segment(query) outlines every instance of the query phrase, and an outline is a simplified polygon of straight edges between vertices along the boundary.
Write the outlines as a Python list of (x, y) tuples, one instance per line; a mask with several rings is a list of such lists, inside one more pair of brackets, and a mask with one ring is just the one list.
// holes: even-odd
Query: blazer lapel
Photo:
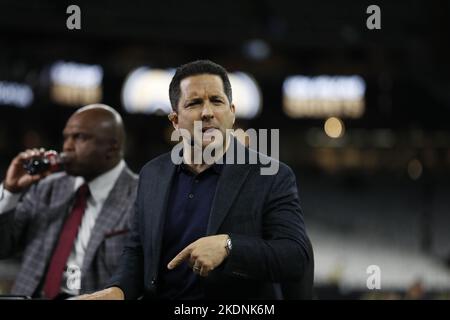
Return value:
[(70, 208), (72, 207), (75, 196), (74, 192), (75, 186), (75, 178), (71, 176), (67, 176), (65, 179), (61, 179), (61, 183), (55, 186), (51, 194), (48, 195), (48, 199), (46, 200), (51, 206), (49, 211), (46, 215), (48, 223), (50, 224), (57, 220), (64, 221), (70, 212)]
[(239, 193), (242, 185), (247, 177), (250, 170), (250, 166), (245, 164), (226, 164), (223, 169), (221, 176), (219, 179), (214, 198), (211, 211), (207, 229), (207, 235), (211, 235), (216, 234), (219, 228), (227, 214), (236, 197)]
[(67, 179), (63, 179), (60, 185), (57, 185), (52, 192), (51, 199), (52, 205), (46, 213), (47, 227), (44, 231), (46, 235), (44, 238), (42, 252), (44, 256), (39, 258), (43, 261), (47, 261), (48, 257), (52, 255), (54, 247), (59, 238), (63, 224), (67, 216), (70, 212), (70, 208), (72, 207), (74, 199), (74, 194), (73, 194), (75, 179), (71, 177), (67, 177)]
[(114, 185), (105, 202), (98, 216), (94, 226), (91, 232), (91, 236), (87, 247), (83, 264), (82, 271), (85, 272), (89, 267), (105, 235), (113, 230), (121, 218), (124, 210), (126, 210), (126, 205), (127, 201), (134, 201), (134, 199), (129, 199), (132, 190), (130, 188), (130, 176), (129, 169), (125, 167)]
[(159, 263), (162, 240), (162, 235), (164, 227), (165, 217), (166, 212), (169, 199), (169, 194), (176, 166), (168, 159), (167, 161), (162, 161), (156, 171), (153, 180), (149, 181), (150, 185), (146, 194), (145, 201), (145, 214), (147, 218), (144, 219), (147, 223), (144, 230), (151, 230), (151, 245), (147, 248), (152, 251), (147, 253), (153, 258), (151, 260), (154, 267), (157, 270)]

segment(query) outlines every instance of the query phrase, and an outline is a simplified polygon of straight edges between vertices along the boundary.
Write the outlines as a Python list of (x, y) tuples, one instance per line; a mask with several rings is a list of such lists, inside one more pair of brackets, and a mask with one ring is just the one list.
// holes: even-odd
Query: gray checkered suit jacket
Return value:
[[(74, 188), (75, 178), (63, 173), (57, 173), (49, 176), (31, 187), (24, 195), (15, 210), (0, 215), (0, 258), (7, 258), (19, 251), (23, 253), (22, 264), (12, 290), (13, 294), (33, 296), (39, 296), (46, 270), (65, 218), (70, 212), (74, 199)], [(103, 288), (113, 273), (118, 262), (129, 228), (137, 186), (137, 176), (125, 167), (119, 176), (102, 209), (93, 228), (81, 271), (81, 293), (88, 293)]]

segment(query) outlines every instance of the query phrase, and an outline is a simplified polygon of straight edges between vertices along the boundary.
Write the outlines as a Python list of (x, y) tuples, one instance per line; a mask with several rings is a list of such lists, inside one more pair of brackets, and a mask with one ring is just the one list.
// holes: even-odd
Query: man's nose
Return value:
[(63, 151), (73, 151), (74, 149), (74, 142), (72, 138), (71, 137), (67, 137), (69, 138), (64, 139), (63, 147)]
[(203, 107), (201, 116), (202, 118), (202, 120), (209, 119), (213, 118), (214, 116), (213, 110), (211, 104), (208, 102), (206, 102)]

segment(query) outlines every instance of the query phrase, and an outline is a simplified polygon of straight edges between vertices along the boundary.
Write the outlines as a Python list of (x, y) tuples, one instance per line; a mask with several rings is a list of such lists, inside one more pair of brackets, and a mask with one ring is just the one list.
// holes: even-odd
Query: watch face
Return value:
[(232, 248), (232, 246), (231, 239), (228, 239), (227, 242), (227, 246), (230, 251)]

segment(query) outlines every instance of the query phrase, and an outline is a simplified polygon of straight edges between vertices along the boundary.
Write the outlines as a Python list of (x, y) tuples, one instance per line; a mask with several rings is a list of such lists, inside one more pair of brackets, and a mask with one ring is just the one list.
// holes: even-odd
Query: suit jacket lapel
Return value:
[[(112, 231), (122, 216), (123, 212), (126, 208), (127, 201), (132, 201), (135, 199), (129, 199), (131, 191), (130, 186), (130, 175), (129, 170), (126, 166), (122, 171), (107, 198), (98, 216), (94, 226), (91, 232), (91, 236), (87, 247), (83, 263), (82, 271), (85, 272), (89, 267), (100, 245), (104, 238), (105, 234)], [(128, 190), (128, 193), (123, 191)]]
[[(49, 203), (51, 203), (51, 207), (49, 211), (46, 216), (49, 224), (53, 223), (56, 220), (64, 221), (70, 211), (69, 209), (72, 207), (75, 196), (74, 192), (75, 186), (75, 178), (71, 176), (67, 176), (66, 179), (62, 179), (60, 184), (58, 184), (53, 188), (52, 193), (48, 195), (49, 199), (45, 200)], [(59, 229), (58, 234), (59, 236)]]
[(39, 258), (43, 261), (48, 261), (48, 257), (52, 255), (55, 245), (59, 238), (63, 224), (67, 216), (70, 212), (70, 208), (72, 207), (74, 199), (74, 193), (73, 193), (75, 181), (74, 177), (67, 177), (67, 179), (63, 179), (60, 185), (57, 185), (52, 191), (53, 195), (51, 196), (53, 205), (46, 214), (47, 224), (46, 222), (47, 227), (44, 232), (45, 232), (47, 236), (43, 237), (44, 241), (42, 251), (44, 256)]
[(211, 235), (216, 234), (219, 228), (227, 214), (240, 190), (241, 187), (247, 177), (250, 170), (250, 166), (246, 164), (226, 164), (223, 169), (221, 176), (219, 179), (214, 198), (207, 229), (207, 235)]
[(166, 161), (162, 161), (160, 165), (157, 169), (154, 178), (150, 181), (150, 186), (146, 194), (145, 215), (147, 215), (148, 219), (143, 219), (148, 222), (144, 230), (151, 230), (151, 246), (147, 247), (152, 251), (148, 253), (152, 258), (153, 267), (157, 268), (159, 264), (160, 254), (162, 242), (162, 235), (164, 227), (165, 217), (166, 212), (169, 199), (169, 195), (176, 166), (169, 159)]
[(65, 177), (50, 190), (46, 197), (46, 202), (49, 208), (36, 208), (36, 214), (40, 215), (44, 220), (45, 226), (41, 229), (41, 233), (34, 239), (32, 244), (27, 249), (23, 262), (22, 267), (17, 277), (15, 285), (12, 290), (21, 293), (26, 292), (31, 296), (38, 286), (40, 281), (46, 276), (45, 271), (47, 265), (51, 258), (55, 245), (59, 238), (62, 226), (65, 219), (73, 202), (73, 192), (75, 179), (71, 177)]

